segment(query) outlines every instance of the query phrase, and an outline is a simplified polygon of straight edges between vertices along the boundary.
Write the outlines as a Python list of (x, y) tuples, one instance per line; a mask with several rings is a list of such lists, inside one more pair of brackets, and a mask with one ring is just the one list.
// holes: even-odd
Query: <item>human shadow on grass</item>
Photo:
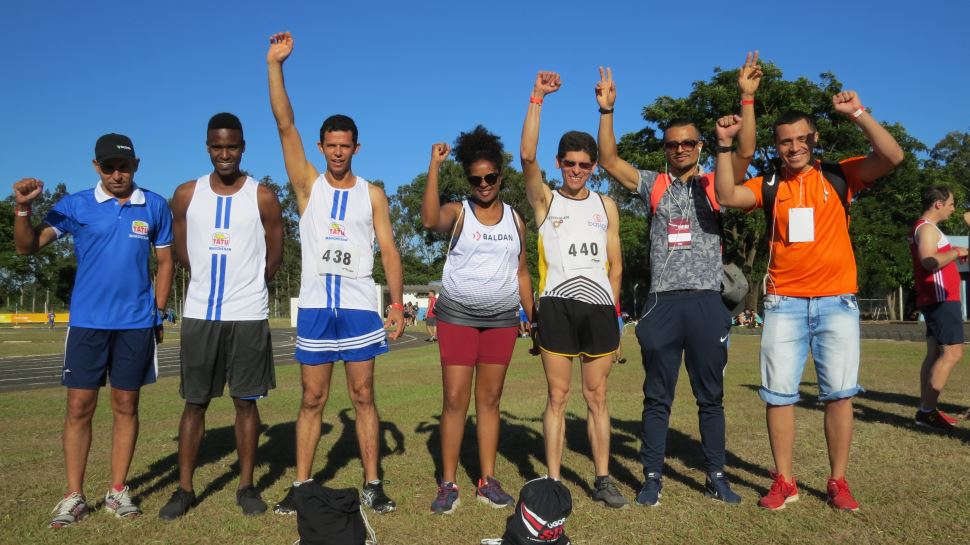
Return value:
[[(459, 452), (458, 468), (464, 471), (468, 480), (477, 484), (477, 480), (481, 475), (481, 468), (478, 456), (478, 450), (476, 420), (472, 415), (468, 415), (465, 420), (462, 443)], [(443, 479), (443, 465), (441, 457), (441, 415), (434, 415), (434, 422), (421, 421), (415, 429), (415, 433), (427, 434), (426, 447), (434, 463), (434, 478), (436, 483), (440, 484)]]
[[(324, 483), (328, 482), (334, 478), (338, 472), (354, 460), (360, 460), (355, 421), (350, 416), (351, 408), (344, 408), (336, 414), (339, 421), (339, 434), (326, 450), (324, 467), (312, 476), (317, 482)], [(383, 479), (384, 471), (381, 462), (387, 456), (405, 453), (405, 440), (404, 436), (395, 424), (385, 421), (379, 421), (379, 443), (378, 478)], [(327, 437), (321, 433), (321, 444), (326, 444)], [(295, 465), (295, 456), (290, 460), (290, 465)], [(294, 436), (292, 443), (296, 441)]]
[[(137, 491), (135, 495), (136, 499), (146, 498), (161, 491), (173, 490), (179, 483), (178, 466), (178, 435), (172, 438), (173, 444), (172, 453), (151, 463), (146, 470), (129, 479), (127, 483), (131, 489)], [(207, 429), (198, 454), (196, 469), (218, 461), (231, 453), (235, 458), (235, 433), (234, 426)], [(216, 489), (208, 490), (212, 487), (207, 485), (207, 495), (225, 486), (224, 481)]]
[[(533, 427), (537, 424), (541, 427), (541, 418), (524, 418), (502, 410), (499, 438), (498, 453), (516, 468), (518, 475), (527, 481), (543, 476), (535, 468), (544, 466), (545, 447), (542, 434)], [(477, 482), (481, 471), (478, 455), (478, 449), (475, 420), (472, 416), (467, 416), (465, 424), (465, 430), (459, 456), (459, 467), (471, 481)], [(435, 480), (440, 483), (443, 471), (440, 444), (440, 415), (435, 415), (436, 422), (426, 421), (420, 422), (414, 432), (429, 435), (425, 445), (434, 462)], [(561, 478), (578, 486), (591, 494), (592, 490), (587, 482), (576, 472), (563, 464), (560, 471)]]
[[(885, 424), (928, 435), (953, 437), (965, 444), (970, 444), (970, 429), (958, 427), (948, 432), (941, 431), (930, 428), (915, 425), (913, 417), (903, 416), (875, 408), (860, 402), (867, 400), (882, 402), (886, 400), (894, 400), (910, 398), (915, 400), (917, 398), (900, 394), (876, 392), (871, 393), (867, 391), (854, 398), (853, 405), (855, 419), (863, 422)], [(818, 411), (824, 411), (824, 402), (818, 400), (817, 394), (804, 390), (800, 390), (801, 399), (796, 403), (797, 407)], [(756, 391), (761, 387), (749, 384), (743, 386)], [(818, 387), (813, 383), (802, 383), (803, 386)]]

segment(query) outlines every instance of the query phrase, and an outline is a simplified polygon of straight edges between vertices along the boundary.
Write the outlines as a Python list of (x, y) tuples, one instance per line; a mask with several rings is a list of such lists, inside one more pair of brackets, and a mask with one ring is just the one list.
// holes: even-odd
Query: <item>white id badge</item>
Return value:
[(333, 274), (345, 277), (353, 278), (357, 278), (358, 274), (358, 266), (359, 256), (357, 247), (352, 243), (344, 241), (325, 241), (321, 254), (317, 260), (317, 270), (318, 274)]
[(814, 208), (791, 208), (789, 211), (788, 234), (788, 242), (814, 242)]

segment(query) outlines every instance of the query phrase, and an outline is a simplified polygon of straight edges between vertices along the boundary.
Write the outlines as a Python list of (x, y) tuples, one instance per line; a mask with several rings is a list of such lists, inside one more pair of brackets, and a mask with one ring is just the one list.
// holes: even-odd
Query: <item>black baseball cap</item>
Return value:
[(133, 159), (136, 157), (131, 139), (127, 136), (115, 133), (110, 133), (102, 136), (97, 140), (95, 148), (96, 162), (101, 163), (110, 159), (118, 158)]

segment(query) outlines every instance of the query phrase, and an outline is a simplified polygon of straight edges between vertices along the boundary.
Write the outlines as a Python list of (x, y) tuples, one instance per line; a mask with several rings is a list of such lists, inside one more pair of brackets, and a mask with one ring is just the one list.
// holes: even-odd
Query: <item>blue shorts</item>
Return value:
[(761, 342), (761, 364), (762, 386), (759, 391), (761, 399), (771, 405), (790, 405), (799, 401), (799, 386), (810, 348), (813, 357), (818, 383), (820, 401), (831, 401), (852, 397), (864, 390), (857, 383), (860, 357), (860, 336), (859, 311), (855, 295), (850, 294), (811, 298), (783, 296), (769, 294), (764, 297), (765, 319)]
[(341, 360), (345, 362), (368, 361), (389, 351), (382, 319), (377, 312), (366, 310), (322, 308), (299, 308), (298, 311), (295, 359), (302, 364), (311, 365), (330, 363)]
[(106, 384), (106, 380), (110, 377), (111, 388), (137, 392), (142, 386), (156, 382), (158, 367), (154, 332), (154, 328), (122, 330), (108, 330), (77, 327), (68, 327), (62, 376), (62, 384), (68, 388), (97, 389)]

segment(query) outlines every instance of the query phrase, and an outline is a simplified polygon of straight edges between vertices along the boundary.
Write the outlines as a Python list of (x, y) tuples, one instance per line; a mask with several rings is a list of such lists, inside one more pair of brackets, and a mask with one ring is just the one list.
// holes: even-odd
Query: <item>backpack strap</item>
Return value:
[[(781, 162), (778, 158), (770, 160), (768, 169), (763, 172), (762, 195), (762, 208), (765, 214), (766, 232), (766, 238), (770, 240), (774, 219), (774, 205), (779, 183), (778, 172), (781, 168)], [(839, 163), (822, 161), (820, 166), (823, 177), (834, 189), (845, 211), (847, 223), (849, 219), (848, 185), (842, 168)]]
[[(667, 173), (659, 173), (650, 194), (649, 210), (651, 215), (655, 214), (657, 209), (664, 194), (671, 185), (671, 179)], [(713, 173), (699, 175), (699, 183), (704, 190), (710, 205), (715, 212), (720, 212), (720, 207), (718, 203), (715, 190), (714, 177)]]

